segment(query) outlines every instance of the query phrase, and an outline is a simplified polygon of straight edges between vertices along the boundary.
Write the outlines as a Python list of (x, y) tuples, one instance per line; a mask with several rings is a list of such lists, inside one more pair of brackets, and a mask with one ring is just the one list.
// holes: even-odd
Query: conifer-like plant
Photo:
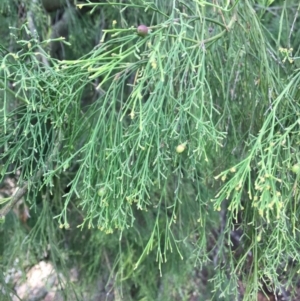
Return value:
[[(294, 300), (299, 285), (300, 257), (299, 233), (300, 167), (300, 32), (299, 1), (263, 0), (205, 0), (57, 1), (5, 1), (0, 4), (0, 275), (0, 300), (42, 300), (50, 290), (48, 283), (39, 299), (28, 289), (25, 295), (19, 289), (31, 268), (43, 264), (51, 264), (55, 272), (56, 300), (203, 300)], [(70, 275), (74, 271), (77, 275), (76, 282)], [(16, 275), (24, 275), (22, 282)]]

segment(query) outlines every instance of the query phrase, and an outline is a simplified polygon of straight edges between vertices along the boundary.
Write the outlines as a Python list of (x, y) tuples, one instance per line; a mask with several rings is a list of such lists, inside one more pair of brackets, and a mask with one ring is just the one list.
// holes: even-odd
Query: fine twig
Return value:
[(62, 139), (62, 133), (63, 132), (59, 131), (57, 141), (54, 146), (53, 151), (49, 156), (46, 161), (44, 168), (40, 168), (32, 178), (30, 181), (26, 181), (23, 185), (23, 186), (18, 188), (15, 193), (11, 198), (9, 202), (2, 208), (0, 210), (0, 221), (5, 219), (5, 217), (13, 208), (18, 202), (28, 191), (28, 189), (29, 185), (39, 180), (43, 176), (45, 168), (47, 170), (50, 163), (58, 152), (59, 151)]
[(291, 37), (293, 33), (295, 26), (296, 20), (297, 20), (300, 7), (300, 4), (299, 4), (295, 14), (294, 18), (290, 31), (288, 38), (288, 47), (291, 48)]

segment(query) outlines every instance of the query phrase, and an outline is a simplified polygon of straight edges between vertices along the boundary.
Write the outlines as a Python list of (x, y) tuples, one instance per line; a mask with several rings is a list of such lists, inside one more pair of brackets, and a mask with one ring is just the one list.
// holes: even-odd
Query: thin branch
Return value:
[[(32, 0), (31, 2), (30, 9), (27, 14), (28, 26), (32, 36), (33, 37), (37, 40), (38, 40), (38, 33), (34, 23), (34, 14), (32, 10), (34, 6), (38, 5), (37, 2), (37, 0)], [(41, 51), (36, 51), (36, 53), (40, 55), (42, 62), (45, 66), (49, 67), (49, 63), (47, 59)]]
[(0, 210), (0, 220), (3, 220), (5, 217), (13, 208), (21, 198), (25, 195), (28, 190), (28, 182), (27, 182), (22, 186), (24, 187), (18, 188), (18, 189), (15, 194), (7, 204), (1, 209)]
[(27, 100), (23, 97), (19, 95), (4, 84), (3, 81), (0, 80), (0, 87), (4, 89), (5, 89), (6, 93), (7, 92), (13, 96), (17, 99), (27, 104), (29, 104), (29, 101)]
[(298, 15), (300, 7), (300, 4), (299, 4), (295, 14), (294, 18), (290, 31), (288, 39), (288, 47), (291, 48), (291, 37), (294, 30), (295, 25)]

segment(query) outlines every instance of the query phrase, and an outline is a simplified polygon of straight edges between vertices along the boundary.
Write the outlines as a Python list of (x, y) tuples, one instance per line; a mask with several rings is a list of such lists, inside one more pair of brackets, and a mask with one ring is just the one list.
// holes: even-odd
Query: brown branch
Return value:
[(26, 182), (27, 183), (23, 185), (23, 187), (17, 189), (16, 193), (14, 195), (8, 203), (1, 209), (0, 210), (0, 220), (5, 218), (5, 217), (12, 209), (16, 204), (26, 193), (28, 189), (28, 183)]
[[(22, 197), (26, 194), (28, 190), (29, 182), (25, 182), (25, 184), (21, 187), (19, 187), (11, 199), (4, 207), (0, 209), (0, 220), (3, 220), (5, 217), (13, 208)], [(39, 170), (35, 176), (34, 175), (33, 181), (39, 180), (42, 175), (42, 170)]]

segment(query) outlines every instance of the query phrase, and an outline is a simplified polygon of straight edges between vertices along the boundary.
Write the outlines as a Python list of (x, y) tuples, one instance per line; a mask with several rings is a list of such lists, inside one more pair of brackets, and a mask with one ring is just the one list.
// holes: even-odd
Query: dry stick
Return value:
[[(27, 182), (24, 183), (23, 187), (17, 189), (16, 193), (12, 196), (11, 200), (1, 209), (0, 210), (0, 220), (3, 220), (5, 217), (12, 209), (17, 203), (27, 192), (29, 183)], [(42, 172), (40, 170), (35, 177), (38, 178), (41, 176)]]
[(22, 188), (18, 188), (18, 189), (15, 194), (11, 199), (9, 203), (4, 207), (1, 209), (0, 210), (0, 221), (5, 219), (5, 217), (11, 210), (22, 197), (24, 196), (28, 189), (28, 183), (26, 183)]
[(300, 8), (300, 4), (299, 4), (295, 14), (294, 18), (290, 31), (288, 39), (288, 46), (290, 50), (291, 47), (291, 37), (294, 30), (294, 28), (298, 15)]
[[(106, 263), (110, 273), (114, 275), (113, 276), (112, 278), (115, 280), (116, 276), (115, 277), (115, 273), (113, 273), (113, 270), (110, 263), (107, 252), (106, 251), (105, 249), (104, 252), (103, 252)], [(116, 287), (112, 286), (110, 290), (107, 293), (107, 297), (113, 290), (114, 296), (116, 301), (121, 300), (121, 299), (118, 289)]]

